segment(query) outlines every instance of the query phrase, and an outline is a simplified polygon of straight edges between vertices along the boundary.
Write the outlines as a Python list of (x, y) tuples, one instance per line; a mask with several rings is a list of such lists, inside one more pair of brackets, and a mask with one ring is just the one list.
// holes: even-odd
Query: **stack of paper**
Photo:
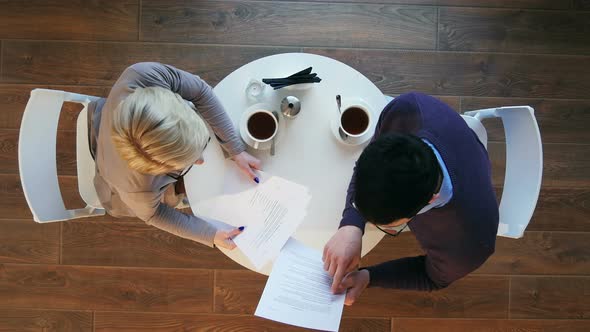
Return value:
[(261, 269), (265, 264), (276, 257), (289, 238), (296, 230), (305, 217), (311, 196), (306, 188), (302, 186), (278, 177), (273, 176), (255, 188), (238, 195), (240, 200), (235, 201), (237, 211), (242, 211), (241, 216), (242, 220), (247, 220), (244, 232), (234, 239), (235, 243), (250, 260), (257, 269)]
[(320, 252), (307, 247), (291, 238), (283, 248), (274, 265), (254, 315), (292, 325), (315, 329), (331, 331), (337, 331), (340, 323), (346, 293), (334, 295), (331, 291), (332, 277), (324, 270)]
[[(231, 169), (227, 171), (239, 177), (226, 180), (224, 191), (229, 193), (199, 203), (197, 209), (200, 215), (206, 218), (218, 220), (234, 226), (246, 225), (245, 230), (233, 240), (243, 254), (249, 259), (257, 270), (261, 270), (264, 265), (276, 257), (283, 246), (301, 223), (306, 215), (311, 196), (307, 188), (282, 178), (261, 173), (261, 183), (257, 185), (243, 180), (244, 176), (239, 173), (239, 171)], [(227, 167), (236, 167), (231, 165)]]

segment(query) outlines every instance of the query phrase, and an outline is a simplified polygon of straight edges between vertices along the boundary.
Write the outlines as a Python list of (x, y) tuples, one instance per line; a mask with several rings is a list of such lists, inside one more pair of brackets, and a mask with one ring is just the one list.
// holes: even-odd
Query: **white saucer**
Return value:
[[(338, 116), (333, 116), (330, 121), (330, 129), (336, 140), (342, 144), (350, 146), (355, 146), (360, 145), (365, 143), (372, 138), (375, 129), (375, 123), (376, 119), (372, 118), (370, 123), (369, 128), (362, 136), (357, 137), (353, 137), (349, 136), (346, 140), (343, 140), (340, 135), (339, 130), (340, 125)], [(368, 104), (361, 99), (357, 98), (342, 98), (342, 109), (346, 109), (350, 105), (354, 104), (361, 105), (371, 111), (371, 109)]]
[[(238, 125), (239, 129), (238, 130), (242, 139), (249, 147), (253, 149), (254, 141), (250, 138), (249, 138), (246, 132), (246, 127), (248, 115), (253, 111), (258, 109), (262, 109), (270, 111), (270, 112), (275, 111), (278, 116), (278, 130), (276, 135), (274, 138), (276, 146), (280, 142), (285, 133), (285, 119), (280, 111), (276, 110), (268, 104), (262, 103), (258, 103), (248, 107), (242, 114)], [(266, 150), (270, 149), (273, 140), (267, 141), (269, 142), (260, 143), (257, 150)]]

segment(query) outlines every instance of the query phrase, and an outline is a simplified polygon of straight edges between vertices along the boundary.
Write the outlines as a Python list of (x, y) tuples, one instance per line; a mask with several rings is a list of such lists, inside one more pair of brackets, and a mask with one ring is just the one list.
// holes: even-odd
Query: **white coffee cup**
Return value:
[(255, 109), (247, 115), (245, 126), (242, 127), (246, 135), (251, 142), (246, 142), (255, 149), (259, 148), (260, 144), (271, 141), (277, 134), (278, 130), (278, 122), (274, 115), (270, 111), (262, 109)]
[(364, 136), (371, 128), (372, 120), (371, 113), (366, 105), (361, 102), (350, 101), (347, 103), (343, 103), (339, 117), (339, 129), (348, 137), (356, 138)]

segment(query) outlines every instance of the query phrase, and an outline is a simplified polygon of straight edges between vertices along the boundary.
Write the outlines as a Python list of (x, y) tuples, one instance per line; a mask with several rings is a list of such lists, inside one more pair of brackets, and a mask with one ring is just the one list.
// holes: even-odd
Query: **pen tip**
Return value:
[(259, 183), (259, 178), (257, 177), (255, 177), (254, 180), (256, 183)]
[(241, 231), (243, 231), (245, 227), (244, 226), (240, 226), (238, 229)]

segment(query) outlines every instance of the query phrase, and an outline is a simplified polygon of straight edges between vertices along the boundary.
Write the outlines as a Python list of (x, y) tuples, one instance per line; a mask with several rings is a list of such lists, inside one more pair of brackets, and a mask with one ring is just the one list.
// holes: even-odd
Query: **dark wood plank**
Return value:
[(141, 267), (164, 267), (221, 269), (228, 268), (241, 269), (240, 265), (228, 258), (217, 249), (211, 248), (190, 240), (184, 239), (143, 223), (110, 223), (85, 221), (87, 222), (64, 222), (63, 229), (62, 263), (76, 265), (128, 266)]
[(590, 288), (590, 277), (528, 277), (514, 276), (511, 280), (511, 318), (567, 319), (588, 319), (590, 316), (590, 296), (588, 296)]
[(176, 0), (170, 1), (142, 1), (141, 35), (139, 39), (147, 41), (165, 41), (226, 44), (244, 44), (298, 46), (315, 46), (320, 45), (333, 47), (434, 49), (436, 42), (436, 9), (432, 7), (406, 7), (368, 4), (292, 3), (269, 2), (199, 1)]
[(142, 43), (116, 43), (17, 41), (4, 41), (3, 71), (2, 82), (23, 83), (97, 85), (111, 86), (126, 67), (134, 63), (144, 61), (156, 61), (176, 66), (200, 76), (213, 86), (234, 70), (249, 62), (262, 57), (280, 53), (297, 52), (300, 48), (218, 46)]
[(524, 53), (547, 53), (580, 55), (581, 54), (590, 54), (590, 13), (586, 12), (544, 11), (503, 9), (449, 8), (442, 7), (440, 11), (439, 24), (439, 49), (454, 51), (490, 51)]
[[(542, 184), (543, 188), (562, 188), (566, 187), (579, 188), (588, 188), (590, 185), (590, 179), (588, 176), (588, 169), (590, 169), (590, 145), (568, 144), (543, 144), (543, 180)], [(492, 179), (494, 184), (498, 186), (502, 186), (504, 181), (506, 152), (505, 154), (505, 144), (496, 142), (488, 142), (488, 151), (492, 165)]]
[[(20, 129), (22, 116), (30, 95), (31, 90), (38, 88), (44, 88), (72, 92), (101, 97), (106, 97), (110, 91), (110, 87), (90, 87), (68, 86), (25, 85), (0, 84), (0, 129)], [(58, 130), (76, 130), (76, 121), (80, 108), (79, 104), (73, 103), (65, 103), (62, 109), (58, 126)]]
[(0, 220), (0, 262), (9, 263), (42, 263), (55, 264), (59, 263), (60, 241), (60, 225), (56, 223), (42, 224), (35, 223), (31, 220)]
[(253, 314), (255, 310), (265, 285), (268, 277), (248, 270), (220, 270), (215, 272), (214, 301), (214, 312), (219, 313)]
[[(365, 291), (357, 303), (345, 309), (345, 315), (349, 317), (397, 317), (401, 316), (434, 317), (481, 317), (502, 318), (507, 317), (508, 307), (508, 280), (503, 277), (468, 277), (451, 285), (448, 289), (433, 293), (390, 290), (386, 290), (378, 288), (370, 288)], [(234, 313), (249, 314), (254, 313), (267, 278), (250, 271), (239, 271), (223, 270), (216, 272), (215, 297), (215, 313)]]
[[(590, 100), (561, 100), (539, 99), (505, 98), (495, 98), (461, 97), (462, 112), (487, 108), (506, 106), (528, 105), (535, 109), (535, 115), (542, 137), (543, 143), (582, 143), (590, 141), (590, 133), (587, 129), (587, 126), (590, 122)], [(484, 124), (490, 141), (503, 141), (505, 138), (501, 120), (497, 119), (485, 119)]]
[[(0, 210), (3, 213), (0, 219), (32, 219), (32, 215), (29, 209), (24, 196), (19, 176), (15, 174), (0, 174), (0, 197), (3, 197), (0, 201)], [(66, 208), (77, 208), (85, 206), (78, 193), (77, 181), (75, 176), (60, 176), (59, 181), (60, 187)], [(136, 218), (116, 218), (106, 215), (98, 217), (75, 219), (76, 222), (96, 221), (111, 222), (143, 222)]]
[(0, 174), (0, 195), (3, 199), (0, 199), (0, 211), (2, 211), (2, 218), (11, 219), (32, 219), (32, 215), (27, 205), (18, 175), (12, 174)]
[[(77, 175), (76, 152), (76, 133), (71, 131), (57, 131), (57, 153), (56, 157), (57, 161), (57, 170), (60, 175)], [(11, 129), (0, 129), (0, 173), (9, 173), (16, 174), (19, 172), (18, 167), (18, 141), (19, 131)]]
[(114, 1), (110, 0), (88, 1), (81, 1), (73, 2), (65, 0), (35, 0), (26, 2), (14, 1), (4, 1), (0, 13), (0, 38), (11, 39), (66, 39), (89, 40), (119, 40), (126, 41), (137, 40), (139, 1), (135, 0)]
[[(590, 254), (590, 248), (586, 245), (590, 240), (590, 233), (526, 232), (524, 237), (518, 240), (501, 237), (497, 237), (495, 253), (473, 274), (560, 274), (583, 275), (590, 274), (590, 260), (586, 259)], [(415, 256), (424, 254), (412, 233), (408, 232), (395, 238), (389, 237), (384, 238), (373, 250), (362, 259), (362, 266), (368, 266), (399, 258)]]
[(578, 233), (526, 232), (524, 237), (518, 240), (501, 237), (497, 238), (495, 253), (489, 259), (476, 273), (503, 274), (515, 275), (520, 274), (557, 274), (586, 275), (590, 274), (590, 249), (587, 244), (590, 240), (590, 233)]
[[(253, 316), (235, 315), (211, 315), (143, 313), (96, 312), (95, 331), (102, 332), (115, 331), (119, 332), (148, 330), (153, 331), (212, 331), (219, 332), (242, 331), (309, 331), (309, 330), (272, 321)], [(371, 318), (345, 318), (341, 322), (340, 331), (363, 331), (390, 332), (390, 319)]]
[(205, 270), (172, 269), (109, 268), (103, 267), (85, 267), (46, 265), (26, 265), (0, 264), (0, 307), (9, 308), (43, 308), (87, 310), (107, 310), (208, 313), (212, 310), (212, 294), (213, 272)]
[(590, 10), (590, 0), (573, 0), (573, 7), (574, 9), (583, 10)]
[[(324, 55), (343, 62), (357, 69), (372, 81), (386, 94), (392, 95), (415, 91), (436, 95), (507, 97), (561, 98), (582, 99), (587, 98), (587, 92), (590, 88), (590, 83), (578, 78), (583, 77), (590, 77), (590, 57), (576, 56), (502, 54), (474, 53), (448, 53), (413, 51), (374, 50), (332, 49), (304, 48), (305, 52)], [(7, 51), (11, 48), (8, 43)]]
[(344, 315), (359, 317), (404, 317), (487, 318), (508, 318), (508, 279), (504, 277), (466, 277), (453, 284), (446, 289), (430, 293), (426, 292), (391, 290), (376, 288), (369, 288), (365, 290), (357, 302), (349, 307), (345, 307)]
[(534, 215), (527, 229), (532, 230), (583, 231), (590, 231), (590, 224), (588, 221), (590, 214), (590, 190), (587, 188), (583, 189), (577, 188), (542, 188)]
[(448, 332), (514, 332), (518, 331), (525, 332), (552, 332), (556, 331), (579, 332), (584, 332), (590, 330), (590, 321), (577, 320), (502, 320), (480, 319), (476, 320), (464, 319), (418, 319), (394, 318), (392, 332), (420, 332), (427, 331)]
[[(450, 6), (488, 7), (511, 8), (553, 9), (570, 9), (570, 0), (561, 1), (547, 0), (512, 0), (508, 1), (504, 0), (274, 0), (277, 1), (300, 2), (338, 2), (371, 3), (403, 4), (414, 5)], [(589, 0), (573, 0), (576, 2), (582, 3)], [(586, 8), (590, 8), (590, 5), (586, 4)]]
[(3, 309), (0, 309), (0, 331), (7, 332), (11, 331), (30, 332), (35, 332), (39, 331), (48, 332), (93, 332), (93, 312), (60, 311), (44, 310)]

